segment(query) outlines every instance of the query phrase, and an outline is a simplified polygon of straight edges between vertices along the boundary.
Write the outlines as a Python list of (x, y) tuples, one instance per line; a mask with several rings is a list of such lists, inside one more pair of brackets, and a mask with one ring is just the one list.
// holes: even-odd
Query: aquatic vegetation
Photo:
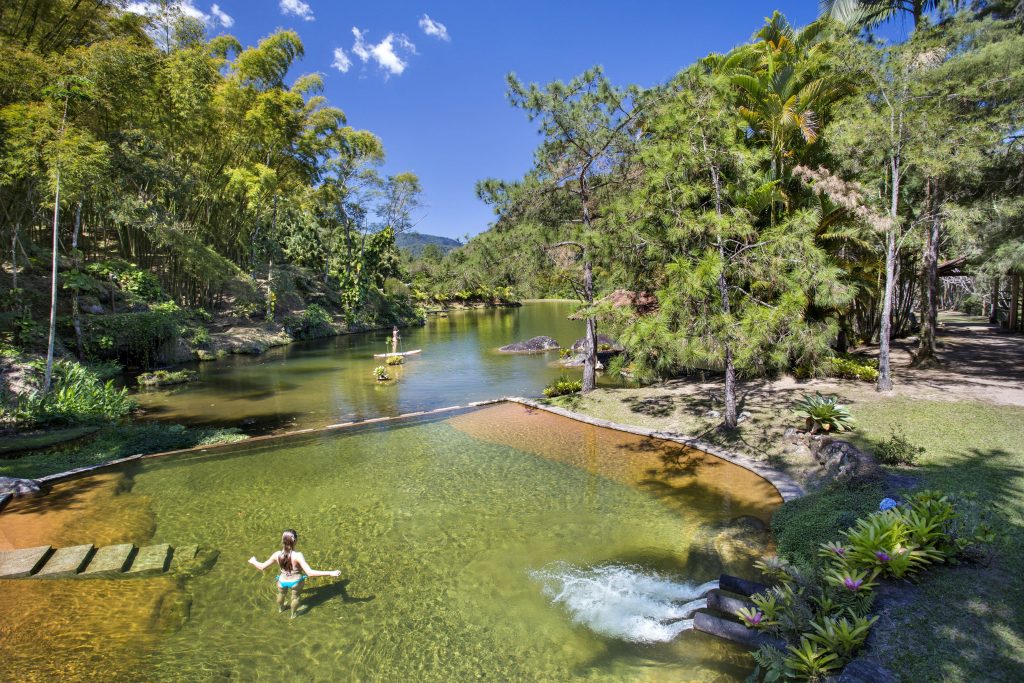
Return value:
[(547, 385), (543, 390), (544, 396), (549, 398), (581, 392), (583, 384), (581, 380), (574, 380), (563, 374), (559, 377)]
[(374, 368), (373, 372), (373, 376), (379, 381), (386, 381), (392, 379), (388, 373), (386, 366), (381, 365)]

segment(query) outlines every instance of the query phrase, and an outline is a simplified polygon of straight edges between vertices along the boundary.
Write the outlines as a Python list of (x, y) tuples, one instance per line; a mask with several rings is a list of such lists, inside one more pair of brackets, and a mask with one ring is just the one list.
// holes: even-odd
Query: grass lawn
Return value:
[(189, 428), (179, 425), (149, 424), (129, 424), (129, 425), (105, 427), (91, 437), (49, 448), (39, 449), (17, 457), (0, 459), (0, 476), (35, 478), (76, 468), (93, 465), (141, 453), (152, 453), (243, 440), (247, 437), (235, 429)]
[[(918, 478), (920, 488), (931, 488), (958, 495), (977, 497), (978, 503), (991, 508), (1000, 524), (1001, 535), (992, 563), (936, 568), (923, 575), (913, 604), (890, 609), (875, 626), (882, 645), (871, 654), (906, 681), (1020, 681), (1024, 667), (1024, 481), (1024, 408), (973, 401), (936, 401), (902, 397), (885, 398), (858, 391), (851, 406), (858, 428), (848, 439), (867, 450), (888, 437), (893, 426), (900, 426), (910, 441), (927, 449), (918, 466), (889, 469)], [(772, 462), (813, 487), (819, 484), (811, 458), (785, 452), (781, 435), (786, 426), (798, 426), (788, 407), (797, 394), (770, 394), (744, 406), (752, 415), (733, 436), (721, 436), (713, 430), (716, 419), (701, 417), (712, 404), (697, 392), (681, 395), (659, 387), (599, 390), (585, 397), (564, 397), (551, 401), (563, 407), (610, 420), (672, 430), (695, 435)], [(879, 485), (854, 488), (824, 487), (781, 508), (773, 524), (780, 552), (796, 559), (812, 556), (819, 542), (834, 540), (854, 519), (876, 509), (883, 492)]]

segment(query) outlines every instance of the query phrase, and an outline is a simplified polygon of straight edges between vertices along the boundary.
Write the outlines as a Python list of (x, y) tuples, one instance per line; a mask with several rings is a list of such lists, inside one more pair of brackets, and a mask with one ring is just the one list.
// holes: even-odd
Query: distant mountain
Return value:
[(418, 257), (426, 245), (433, 244), (439, 247), (443, 255), (463, 245), (462, 243), (456, 240), (445, 237), (432, 235), (427, 235), (414, 232), (410, 232), (397, 235), (396, 240), (396, 245), (401, 249), (410, 251), (413, 255)]

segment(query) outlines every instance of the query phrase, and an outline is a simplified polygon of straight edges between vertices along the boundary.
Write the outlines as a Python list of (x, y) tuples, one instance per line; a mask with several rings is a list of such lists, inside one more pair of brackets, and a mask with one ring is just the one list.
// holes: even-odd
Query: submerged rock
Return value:
[[(569, 357), (562, 360), (561, 363), (563, 367), (581, 367), (585, 364), (586, 356), (581, 353)], [(595, 366), (597, 370), (604, 370), (604, 365), (599, 358)]]
[(560, 348), (558, 342), (553, 338), (546, 336), (537, 336), (528, 340), (516, 342), (505, 346), (500, 347), (499, 351), (507, 353), (539, 353)]

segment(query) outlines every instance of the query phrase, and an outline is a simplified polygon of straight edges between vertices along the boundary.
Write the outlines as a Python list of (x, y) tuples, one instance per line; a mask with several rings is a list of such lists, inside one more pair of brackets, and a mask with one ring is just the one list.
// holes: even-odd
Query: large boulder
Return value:
[(507, 353), (539, 353), (559, 349), (561, 345), (554, 339), (547, 336), (537, 336), (528, 340), (516, 342), (505, 346), (500, 347), (499, 351)]
[(0, 497), (9, 494), (18, 497), (25, 495), (37, 494), (40, 490), (40, 484), (34, 480), (9, 477), (0, 477)]
[(851, 443), (826, 436), (815, 436), (810, 439), (809, 447), (816, 460), (823, 468), (828, 479), (835, 482), (844, 483), (857, 479), (881, 478), (882, 472), (874, 456), (859, 449)]
[[(607, 335), (601, 334), (596, 335), (597, 352), (602, 353), (622, 352), (623, 348), (616, 340)], [(572, 344), (571, 351), (575, 354), (583, 354), (585, 347), (586, 337), (577, 340)]]
[[(585, 364), (586, 358), (585, 354), (580, 353), (568, 357), (561, 360), (561, 365), (564, 367), (581, 367)], [(604, 370), (604, 364), (600, 361), (600, 355), (595, 366), (597, 370)]]

